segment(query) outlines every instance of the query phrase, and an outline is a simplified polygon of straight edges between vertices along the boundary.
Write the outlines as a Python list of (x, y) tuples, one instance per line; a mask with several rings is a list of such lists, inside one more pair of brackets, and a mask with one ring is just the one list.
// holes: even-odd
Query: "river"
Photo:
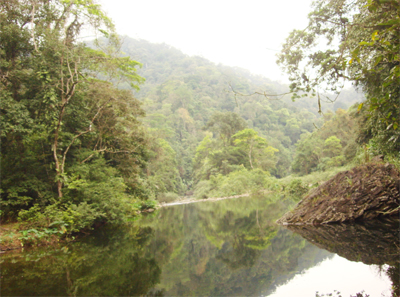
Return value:
[(17, 252), (3, 253), (1, 259), (1, 296), (269, 296), (273, 297), (294, 296), (323, 296), (331, 292), (335, 296), (353, 296), (363, 291), (371, 296), (396, 296), (399, 286), (399, 250), (398, 223), (388, 222), (376, 222), (372, 224), (342, 225), (325, 227), (289, 228), (280, 227), (274, 223), (287, 209), (288, 202), (278, 195), (268, 195), (171, 206), (162, 208), (121, 226), (106, 226), (95, 231), (91, 235), (62, 247), (35, 248)]

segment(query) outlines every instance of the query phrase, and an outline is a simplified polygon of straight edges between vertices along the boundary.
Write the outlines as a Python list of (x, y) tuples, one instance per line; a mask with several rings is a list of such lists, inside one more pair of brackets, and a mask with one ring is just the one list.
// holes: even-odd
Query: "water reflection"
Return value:
[[(288, 226), (286, 227), (321, 248), (334, 253), (351, 261), (360, 262), (370, 265), (378, 265), (388, 275), (392, 282), (393, 296), (400, 296), (400, 254), (399, 219), (389, 219), (387, 220), (377, 220), (364, 222), (360, 222), (356, 224), (339, 224), (315, 226), (306, 225), (304, 226)], [(386, 263), (389, 268), (382, 268)]]
[(43, 249), (39, 251), (11, 254), (5, 255), (2, 265), (2, 280), (1, 287), (2, 296), (124, 296), (145, 294), (160, 281), (161, 270), (154, 257), (146, 255), (145, 248), (154, 231), (150, 228), (134, 228), (118, 228), (100, 232), (83, 243), (77, 243), (69, 248), (65, 247), (61, 250)]
[(274, 222), (286, 209), (285, 203), (253, 198), (249, 199), (232, 200), (180, 206), (167, 209), (158, 215), (159, 220), (168, 217), (167, 222), (174, 222), (177, 228), (161, 224), (150, 217), (144, 219), (140, 224), (154, 226), (155, 230), (155, 238), (158, 243), (153, 252), (157, 253), (159, 246), (172, 246), (171, 258), (167, 259), (163, 256), (161, 283), (155, 286), (169, 296), (201, 296), (205, 295), (218, 296), (252, 296), (264, 294), (282, 282), (287, 280), (300, 271), (313, 265), (330, 254), (312, 246), (300, 237), (278, 227)]
[(231, 200), (183, 205), (162, 209), (135, 222), (116, 228), (103, 228), (91, 236), (60, 250), (44, 249), (3, 255), (1, 286), (3, 296), (140, 296), (266, 296), (298, 274), (333, 256), (329, 252), (310, 243), (302, 237), (288, 230), (279, 227), (273, 222), (286, 211), (287, 204), (278, 197), (251, 197)]

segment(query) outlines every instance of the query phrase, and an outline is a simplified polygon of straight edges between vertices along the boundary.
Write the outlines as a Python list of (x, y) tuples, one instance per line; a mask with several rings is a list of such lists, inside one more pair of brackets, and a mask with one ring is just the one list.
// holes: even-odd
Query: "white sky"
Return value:
[(191, 0), (142, 0), (138, 1), (126, 0), (98, 0), (103, 8), (115, 23), (119, 34), (150, 41), (156, 43), (165, 43), (177, 48), (189, 55), (199, 55), (216, 63), (220, 63), (230, 66), (238, 66), (249, 70), (255, 74), (261, 74), (273, 80), (287, 82), (286, 75), (282, 73), (276, 63), (276, 54), (290, 31), (294, 29), (304, 29), (307, 24), (307, 16), (310, 11), (311, 0), (248, 0), (244, 1), (212, 0), (195, 1)]

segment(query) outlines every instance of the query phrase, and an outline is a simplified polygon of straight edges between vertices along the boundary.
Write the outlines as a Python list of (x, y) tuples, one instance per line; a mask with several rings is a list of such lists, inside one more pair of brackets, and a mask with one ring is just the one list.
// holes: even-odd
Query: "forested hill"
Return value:
[[(243, 121), (243, 128), (253, 129), (258, 135), (266, 140), (270, 149), (276, 149), (268, 165), (264, 165), (263, 169), (278, 177), (288, 175), (296, 145), (302, 134), (313, 132), (316, 126), (322, 126), (324, 119), (318, 112), (317, 99), (303, 98), (293, 102), (289, 96), (243, 96), (233, 93), (248, 94), (260, 92), (270, 95), (282, 94), (288, 92), (288, 87), (261, 76), (252, 75), (249, 71), (240, 68), (217, 65), (201, 57), (185, 55), (180, 51), (166, 44), (157, 44), (125, 37), (122, 50), (125, 54), (142, 63), (143, 67), (137, 72), (147, 80), (136, 95), (144, 104), (147, 115), (145, 121), (152, 129), (158, 143), (153, 146), (153, 158), (148, 167), (148, 177), (156, 179), (150, 183), (155, 184), (164, 191), (181, 192), (191, 186), (194, 177), (196, 183), (203, 178), (199, 172), (204, 169), (205, 164), (194, 164), (197, 147), (210, 131), (214, 133), (212, 138), (222, 138), (221, 124), (229, 112), (237, 113)], [(230, 166), (239, 165), (250, 166), (234, 153), (225, 151), (219, 158), (210, 161), (215, 168), (208, 170), (207, 177), (220, 173), (230, 173), (233, 169), (222, 170), (223, 165)], [(330, 104), (322, 102), (323, 111), (345, 109), (354, 103), (362, 100), (362, 96), (353, 90), (344, 90), (336, 101)], [(239, 131), (235, 130), (228, 137)], [(208, 151), (215, 151), (210, 146)], [(177, 169), (171, 170), (175, 164)], [(168, 164), (172, 168), (165, 168)], [(214, 148), (219, 145), (215, 143)], [(164, 162), (159, 162), (164, 158)]]
[[(365, 28), (365, 24), (374, 23), (381, 29), (367, 33), (356, 31), (349, 35), (340, 28), (320, 30), (319, 12), (340, 13), (337, 17), (342, 21), (341, 10), (317, 8), (310, 20), (309, 32), (293, 39), (300, 31), (294, 31), (279, 55), (279, 62), (293, 83), (286, 86), (241, 69), (218, 65), (199, 57), (190, 57), (166, 44), (155, 44), (126, 37), (122, 45), (114, 26), (99, 6), (89, 1), (66, 1), (52, 0), (31, 2), (11, 1), (0, 2), (0, 152), (2, 175), (0, 181), (0, 222), (27, 222), (27, 228), (38, 228), (47, 234), (72, 234), (104, 222), (121, 222), (138, 211), (154, 207), (158, 202), (174, 200), (179, 195), (193, 195), (198, 198), (217, 197), (283, 189), (276, 179), (292, 174), (305, 175), (348, 164), (354, 159), (384, 154), (398, 163), (399, 141), (398, 103), (399, 83), (398, 47), (396, 36), (398, 10), (393, 3), (369, 3), (369, 12), (362, 11), (359, 25), (347, 28)], [(303, 49), (320, 44), (313, 38), (325, 33), (327, 40), (343, 40), (339, 50), (322, 53), (318, 47), (312, 55), (299, 55)], [(321, 90), (332, 91), (343, 87), (341, 78), (349, 76), (348, 80), (367, 93), (365, 102), (354, 107), (353, 103), (363, 100), (354, 90), (343, 91), (335, 101), (334, 95), (325, 96)], [(93, 30), (105, 38), (81, 44), (81, 28)], [(297, 67), (304, 63), (318, 70), (305, 72)], [(279, 96), (289, 90), (298, 97), (294, 103), (289, 95)], [(375, 22), (386, 18), (388, 26)], [(318, 98), (300, 97), (306, 93)], [(394, 45), (386, 48), (389, 39)], [(313, 80), (310, 74), (319, 74)], [(297, 38), (306, 42), (297, 43)]]

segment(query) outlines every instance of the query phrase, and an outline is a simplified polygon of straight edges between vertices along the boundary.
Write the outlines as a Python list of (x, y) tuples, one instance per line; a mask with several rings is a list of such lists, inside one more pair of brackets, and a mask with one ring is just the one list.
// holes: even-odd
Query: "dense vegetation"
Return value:
[[(287, 96), (274, 96), (289, 91), (286, 87), (263, 77), (255, 76), (242, 69), (216, 65), (200, 57), (190, 57), (165, 44), (154, 44), (141, 40), (136, 40), (125, 37), (122, 49), (126, 54), (143, 62), (143, 67), (137, 73), (146, 78), (146, 82), (136, 96), (144, 102), (147, 115), (143, 122), (151, 128), (153, 135), (162, 139), (164, 149), (154, 152), (154, 158), (150, 160), (150, 166), (154, 166), (154, 171), (148, 171), (148, 175), (155, 183), (154, 188), (157, 199), (164, 201), (176, 198), (177, 194), (194, 193), (196, 197), (207, 197), (239, 194), (271, 186), (271, 177), (281, 178), (291, 173), (291, 166), (297, 143), (303, 134), (307, 136), (331, 117), (329, 110), (346, 109), (356, 102), (362, 102), (363, 96), (350, 89), (345, 91), (331, 104), (323, 103), (321, 109), (326, 115), (322, 116), (318, 114), (318, 104), (310, 98), (303, 98), (294, 102)], [(259, 95), (245, 96), (240, 94), (250, 94), (266, 92), (268, 96)], [(157, 189), (168, 190), (168, 194), (157, 193)], [(157, 160), (165, 160), (161, 168)]]
[[(165, 44), (155, 44), (126, 37), (120, 42), (114, 31), (113, 25), (97, 5), (90, 0), (76, 2), (64, 0), (40, 1), (13, 1), (1, 1), (0, 39), (1, 185), (1, 208), (2, 222), (19, 220), (52, 232), (75, 232), (106, 221), (122, 221), (141, 208), (154, 207), (155, 201), (170, 201), (181, 195), (194, 195), (199, 198), (240, 194), (268, 189), (273, 190), (281, 189), (279, 178), (327, 171), (383, 153), (392, 161), (398, 162), (400, 147), (399, 130), (399, 95), (398, 14), (399, 6), (396, 1), (320, 1), (316, 3), (306, 30), (292, 32), (279, 57), (279, 63), (290, 73), (293, 83), (288, 87), (240, 69), (214, 64), (201, 57), (190, 57)], [(287, 193), (303, 194), (309, 188), (299, 179), (291, 179), (285, 188)], [(353, 81), (367, 96), (350, 89), (341, 90), (339, 97), (331, 93), (340, 89), (337, 82), (343, 78)], [(85, 43), (79, 42), (79, 33), (90, 28), (101, 38)], [(329, 50), (321, 51), (315, 48), (319, 37), (328, 40)], [(375, 27), (362, 30), (368, 22), (373, 22)], [(294, 101), (285, 93), (295, 92)], [(319, 74), (313, 80), (309, 73)], [(342, 42), (335, 43), (338, 36)]]
[(363, 124), (358, 137), (361, 144), (367, 142), (381, 153), (388, 154), (398, 153), (400, 149), (400, 50), (400, 3), (396, 0), (381, 1), (377, 0), (358, 0), (354, 1), (330, 0), (323, 0), (314, 2), (312, 11), (309, 15), (309, 24), (305, 30), (294, 30), (289, 36), (284, 45), (278, 61), (289, 75), (292, 82), (290, 89), (295, 92), (295, 98), (303, 92), (321, 97), (320, 92), (324, 90), (340, 91), (346, 81), (350, 81), (363, 90), (366, 96), (366, 101), (358, 106), (363, 114)]
[[(136, 224), (100, 229), (91, 236), (62, 251), (50, 249), (41, 252), (27, 251), (22, 258), (11, 254), (6, 256), (2, 265), (2, 294), (23, 296), (28, 292), (34, 295), (48, 295), (49, 290), (54, 295), (64, 296), (70, 294), (77, 296), (94, 295), (145, 296), (197, 296), (201, 295), (232, 296), (255, 295), (260, 292), (272, 292), (275, 288), (289, 280), (297, 274), (331, 256), (325, 251), (319, 249), (298, 236), (294, 236), (286, 230), (280, 230), (274, 222), (283, 212), (286, 207), (285, 203), (273, 198), (269, 200), (264, 197), (249, 198), (239, 200), (203, 203), (160, 209), (155, 214), (142, 217)], [(15, 268), (21, 272), (13, 274)], [(38, 283), (33, 288), (31, 283)]]
[[(73, 239), (76, 232), (86, 232), (105, 223), (135, 222), (102, 228), (77, 244), (59, 250), (6, 257), (2, 282), (4, 292), (45, 295), (49, 290), (60, 295), (202, 295), (268, 295), (280, 284), (285, 283), (298, 273), (328, 257), (327, 253), (278, 226), (276, 220), (311, 188), (347, 167), (370, 160), (375, 155), (385, 154), (385, 159), (400, 167), (400, 128), (399, 1), (359, 0), (354, 1), (322, 0), (315, 2), (308, 27), (289, 36), (279, 57), (279, 63), (289, 72), (292, 85), (285, 86), (241, 69), (214, 64), (201, 57), (191, 57), (168, 45), (118, 37), (111, 22), (93, 0), (9, 0), (0, 2), (0, 93), (1, 181), (0, 220), (13, 226), (2, 229), (1, 244), (31, 245), (42, 239), (50, 243), (66, 236)], [(158, 210), (147, 216), (132, 218), (140, 211), (187, 195), (200, 199), (235, 195), (253, 193), (251, 197)], [(398, 262), (387, 270), (398, 293)], [(82, 42), (79, 36), (83, 30), (92, 30), (98, 39)], [(351, 81), (359, 90), (343, 89), (342, 80)], [(327, 39), (329, 49), (324, 51), (318, 46), (320, 39)], [(334, 231), (336, 240), (341, 231)]]
[[(282, 200), (279, 193), (272, 195), (202, 203), (163, 208), (140, 218), (132, 224), (102, 228), (80, 241), (61, 250), (53, 248), (26, 251), (22, 254), (10, 253), (2, 254), (2, 294), (23, 296), (27, 294), (43, 296), (49, 294), (63, 296), (69, 295), (82, 296), (93, 295), (148, 296), (269, 296), (280, 286), (334, 255), (313, 245), (311, 240), (324, 244), (328, 250), (333, 250), (352, 261), (362, 261), (369, 264), (388, 264), (392, 267), (381, 274), (389, 274), (394, 286), (398, 285), (398, 266), (395, 255), (397, 230), (396, 225), (391, 225), (386, 222), (368, 228), (364, 225), (336, 225), (318, 229), (318, 234), (310, 232), (311, 227), (298, 229), (312, 238), (308, 241), (286, 229), (280, 228), (274, 223), (286, 209), (288, 201)], [(385, 240), (375, 240), (383, 235)], [(330, 276), (328, 282), (336, 280)], [(316, 284), (315, 291), (321, 288)], [(355, 237), (358, 245), (354, 246)], [(367, 235), (360, 237), (359, 233)]]
[[(140, 189), (140, 178), (145, 162), (148, 158), (146, 136), (139, 118), (145, 115), (140, 103), (129, 90), (120, 89), (116, 83), (123, 80), (135, 89), (144, 79), (135, 73), (139, 63), (129, 58), (121, 58), (115, 50), (119, 40), (114, 36), (112, 23), (92, 1), (1, 1), (0, 35), (1, 77), (0, 91), (1, 113), (1, 164), (2, 168), (1, 189), (1, 209), (2, 219), (19, 219), (37, 225), (71, 232), (90, 227), (96, 222), (119, 221), (134, 210), (134, 197)], [(83, 25), (109, 36), (109, 44), (102, 44), (104, 51), (89, 48), (76, 41)]]
[(341, 166), (352, 161), (357, 153), (357, 146), (355, 141), (356, 133), (355, 126), (358, 126), (354, 117), (354, 110), (347, 112), (342, 109), (338, 109), (335, 114), (331, 113), (325, 113), (325, 124), (319, 129), (311, 133), (303, 135), (297, 144), (297, 148), (292, 165), (292, 172), (303, 175), (308, 174), (314, 171), (323, 171), (329, 168), (334, 167)]

